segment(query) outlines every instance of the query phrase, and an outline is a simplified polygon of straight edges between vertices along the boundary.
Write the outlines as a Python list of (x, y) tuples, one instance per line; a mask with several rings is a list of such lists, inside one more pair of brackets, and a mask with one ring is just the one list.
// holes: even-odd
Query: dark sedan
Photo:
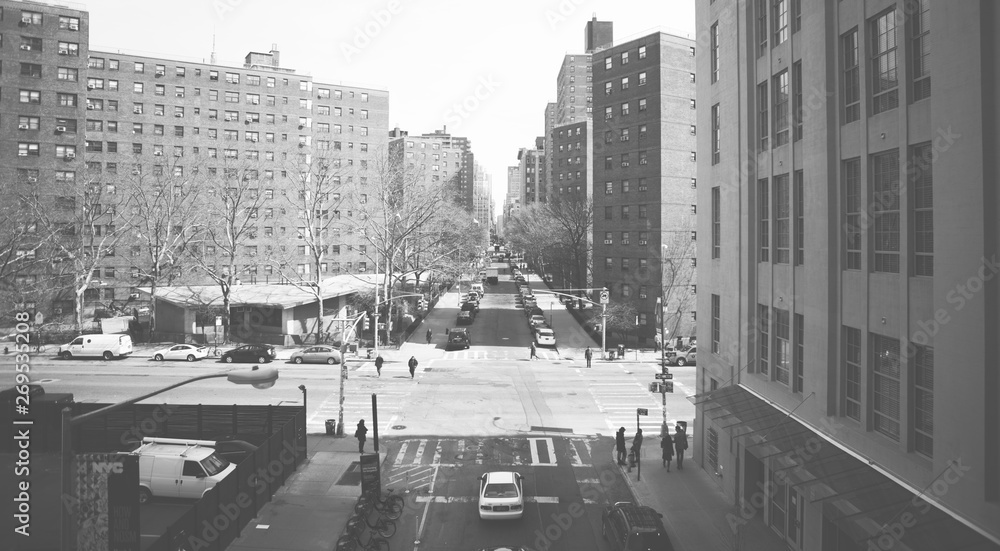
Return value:
[(261, 363), (266, 363), (271, 361), (276, 358), (276, 352), (273, 346), (257, 344), (248, 344), (225, 352), (221, 357), (221, 361), (228, 363), (238, 362)]

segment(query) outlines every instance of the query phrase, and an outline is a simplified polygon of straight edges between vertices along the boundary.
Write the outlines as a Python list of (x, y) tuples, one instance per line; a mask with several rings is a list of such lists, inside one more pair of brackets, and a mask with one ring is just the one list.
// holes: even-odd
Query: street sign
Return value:
[(660, 383), (658, 382), (653, 382), (649, 383), (649, 392), (654, 393), (659, 393), (660, 391)]
[(216, 316), (215, 319), (215, 325), (218, 326), (222, 326), (222, 316)]
[(649, 416), (648, 415), (648, 409), (642, 408), (637, 408), (637, 415)]
[(673, 378), (673, 374), (669, 373), (657, 373), (659, 374), (654, 374), (654, 375), (656, 379), (665, 380), (672, 380)]
[(609, 292), (606, 290), (602, 290), (600, 294), (600, 303), (603, 304), (608, 304), (609, 302)]
[(673, 393), (674, 391), (674, 383), (671, 381), (666, 381), (662, 383), (661, 384), (661, 392), (668, 393)]

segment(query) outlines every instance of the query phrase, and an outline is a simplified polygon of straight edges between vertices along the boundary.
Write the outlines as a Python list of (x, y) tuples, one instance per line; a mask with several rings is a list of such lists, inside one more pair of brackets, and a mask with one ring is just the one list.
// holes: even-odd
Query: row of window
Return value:
[(763, 55), (768, 51), (769, 39), (771, 48), (776, 47), (789, 39), (790, 35), (801, 30), (801, 0), (757, 0), (755, 6), (757, 39), (758, 47), (758, 57)]
[[(766, 150), (771, 146), (776, 147), (788, 144), (790, 140), (799, 141), (803, 135), (803, 91), (801, 61), (793, 63), (790, 76), (787, 68), (770, 78), (770, 83), (766, 80), (758, 84), (756, 89), (758, 144), (759, 152)], [(721, 158), (721, 138), (719, 134), (721, 126), (721, 112), (717, 103), (712, 109), (713, 139), (713, 164), (718, 163)]]
[[(803, 265), (804, 258), (804, 172), (798, 169), (794, 173), (794, 181), (790, 185), (788, 173), (759, 179), (757, 187), (758, 251), (758, 261), (779, 264), (790, 264), (791, 237), (793, 230), (795, 235), (795, 265)], [(715, 244), (721, 241), (721, 207), (718, 203), (721, 199), (717, 189), (713, 187), (712, 206), (713, 242), (713, 258), (719, 258), (721, 251)]]
[[(637, 152), (637, 161), (638, 165), (648, 165), (650, 157), (649, 151), (645, 150)], [(620, 168), (627, 168), (631, 166), (631, 161), (632, 157), (630, 153), (624, 153), (619, 155)], [(613, 170), (615, 167), (615, 160), (613, 156), (605, 156), (604, 163), (604, 170)], [(691, 160), (694, 161), (696, 159), (695, 152), (691, 152)], [(610, 194), (607, 187), (606, 188), (606, 194)]]
[[(229, 84), (240, 84), (242, 76), (246, 76), (246, 84), (259, 87), (262, 83), (269, 88), (275, 88), (277, 84), (277, 77), (266, 77), (250, 74), (244, 75), (234, 72), (225, 72), (225, 82)], [(88, 69), (105, 69), (115, 71), (120, 70), (120, 61), (116, 59), (108, 59), (91, 56), (88, 62)], [(340, 100), (344, 98), (344, 91), (337, 89), (317, 88), (318, 98)], [(347, 94), (349, 99), (359, 98), (361, 102), (369, 102), (369, 92), (357, 92), (349, 90)], [(299, 80), (299, 90), (311, 92), (313, 88), (313, 81)], [(167, 67), (162, 64), (155, 64), (154, 73), (156, 77), (166, 76)], [(146, 63), (137, 61), (133, 65), (133, 72), (141, 74), (145, 73)], [(177, 66), (174, 72), (174, 77), (183, 78), (187, 77), (187, 67)], [(220, 74), (219, 70), (208, 70), (207, 74), (209, 81), (219, 81)], [(194, 68), (194, 77), (200, 77), (204, 71), (200, 68)], [(290, 83), (289, 78), (281, 78), (282, 85), (287, 87)]]
[[(19, 47), (20, 51), (44, 52), (44, 43), (41, 38), (29, 36), (21, 35)], [(56, 51), (59, 55), (77, 57), (79, 56), (80, 48), (79, 43), (60, 40), (56, 41)]]
[[(633, 81), (631, 76), (620, 77), (618, 90), (623, 91), (628, 90), (633, 82), (638, 86), (645, 86), (647, 83), (647, 72), (638, 72)], [(615, 81), (609, 81), (604, 83), (604, 92), (606, 96), (612, 96), (615, 86)], [(588, 87), (588, 92), (591, 92), (590, 87)]]
[[(40, 26), (44, 24), (45, 17), (43, 13), (27, 10), (21, 10), (19, 26), (23, 28), (30, 28), (30, 26)], [(57, 16), (58, 26), (58, 30), (79, 31), (80, 27), (80, 19), (76, 17), (59, 15)]]
[[(618, 56), (621, 66), (628, 65), (632, 51), (629, 50), (620, 52)], [(604, 62), (605, 70), (609, 70), (613, 69), (616, 56), (610, 55), (604, 58)], [(647, 58), (647, 45), (640, 45), (637, 49), (637, 56), (639, 60)], [(692, 57), (694, 54), (694, 49), (692, 46), (691, 51)]]
[[(619, 107), (620, 112), (620, 116), (629, 116), (631, 111), (631, 102), (627, 101), (621, 103)], [(648, 98), (639, 98), (636, 102), (637, 104), (637, 108), (639, 112), (646, 111), (648, 107)], [(605, 109), (605, 120), (611, 120), (614, 116), (614, 106), (607, 106)], [(691, 100), (692, 104), (692, 109), (694, 104), (694, 100)]]

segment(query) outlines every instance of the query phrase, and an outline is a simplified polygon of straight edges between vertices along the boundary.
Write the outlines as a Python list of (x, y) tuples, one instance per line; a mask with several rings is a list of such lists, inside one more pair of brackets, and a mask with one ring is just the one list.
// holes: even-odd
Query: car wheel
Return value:
[(145, 487), (139, 487), (139, 494), (138, 499), (140, 504), (146, 503), (150, 501), (152, 497), (151, 491)]
[(301, 357), (297, 357), (293, 359), (294, 363), (299, 364), (303, 363), (303, 358)]
[(188, 362), (193, 362), (197, 359), (196, 358), (193, 354), (189, 354), (186, 359), (187, 359)]
[(68, 360), (72, 359), (72, 353), (68, 351), (65, 351), (59, 354), (60, 358), (64, 360)]
[(687, 363), (687, 362), (684, 357), (679, 357), (676, 361), (677, 365), (683, 367), (681, 366), (685, 366)]
[(115, 357), (114, 356), (111, 351), (105, 351), (103, 354), (103, 359), (106, 360), (111, 360)]
[(163, 361), (164, 359), (163, 355), (161, 354), (157, 354), (154, 356), (154, 360), (157, 361)]
[(333, 365), (337, 363), (335, 359), (336, 358), (331, 357), (327, 359), (326, 363), (330, 365)]
[(265, 356), (259, 356), (257, 360), (260, 363), (265, 363), (269, 361), (269, 359), (264, 357)]
[(234, 360), (233, 356), (226, 356), (223, 360), (227, 363), (233, 363), (234, 361)]

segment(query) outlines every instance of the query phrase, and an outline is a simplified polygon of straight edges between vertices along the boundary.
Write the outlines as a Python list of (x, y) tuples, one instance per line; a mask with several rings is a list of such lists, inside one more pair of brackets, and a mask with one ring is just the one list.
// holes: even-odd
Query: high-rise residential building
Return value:
[(476, 220), (493, 230), (493, 222), (494, 218), (493, 214), (492, 181), (491, 175), (485, 172), (482, 166), (476, 163), (475, 168), (474, 207), (473, 214)]
[(516, 211), (520, 209), (521, 205), (523, 182), (520, 167), (520, 165), (507, 166), (507, 190), (502, 211), (503, 225), (507, 222)]
[(416, 140), (417, 144), (426, 142), (427, 146), (417, 146), (421, 148), (431, 147), (430, 151), (420, 150), (414, 152), (418, 165), (424, 167), (429, 177), (437, 176), (443, 181), (450, 181), (454, 191), (453, 196), (455, 203), (470, 213), (474, 211), (475, 160), (470, 141), (467, 137), (451, 136), (445, 128), (418, 136), (427, 140)]
[[(72, 242), (100, 257), (83, 298), (85, 312), (102, 307), (128, 305), (138, 297), (137, 287), (148, 284), (141, 275), (149, 241), (135, 232), (123, 232), (138, 211), (130, 197), (136, 190), (159, 186), (178, 190), (179, 184), (242, 190), (253, 205), (246, 209), (252, 218), (236, 252), (236, 273), (227, 275), (244, 283), (281, 281), (289, 276), (280, 272), (280, 263), (304, 277), (311, 269), (303, 244), (288, 245), (301, 230), (302, 206), (296, 207), (304, 174), (323, 166), (337, 199), (327, 216), (351, 217), (356, 187), (375, 177), (367, 164), (387, 145), (388, 93), (382, 90), (324, 83), (280, 65), (276, 45), (267, 53), (250, 52), (242, 65), (215, 64), (90, 50), (88, 13), (51, 5), (4, 0), (0, 28), (11, 44), (0, 49), (2, 65), (20, 70), (0, 73), (2, 89), (13, 91), (0, 99), (4, 129), (0, 136), (0, 180), (11, 197), (31, 187), (52, 199), (50, 227), (60, 215), (66, 219), (57, 242), (33, 252), (57, 260), (67, 260), (56, 244)], [(315, 269), (332, 274), (354, 271), (366, 261), (353, 245), (358, 238), (352, 232), (336, 232), (329, 236), (328, 261)], [(46, 281), (56, 287), (72, 278), (66, 261), (53, 268), (19, 276), (25, 284)], [(72, 285), (35, 307), (49, 316), (74, 312)], [(185, 270), (183, 282), (208, 283), (204, 270)], [(207, 244), (201, 250), (206, 268), (213, 268), (216, 248)], [(217, 184), (231, 178), (232, 186)]]
[[(546, 105), (545, 114), (545, 118), (544, 133), (541, 137), (544, 143), (541, 149), (545, 151), (551, 151), (552, 145), (551, 131), (556, 125), (556, 104), (551, 102)], [(544, 173), (546, 181), (551, 181), (552, 169), (552, 164), (551, 157), (547, 156), (544, 159)], [(551, 194), (551, 189), (546, 190)]]
[(546, 201), (548, 188), (546, 178), (546, 153), (544, 149), (545, 138), (537, 136), (534, 148), (521, 148), (518, 153), (518, 164), (519, 179), (521, 183), (520, 205), (525, 206)]
[(992, 2), (741, 0), (697, 3), (698, 53), (698, 231), (704, 238), (698, 252), (698, 367), (694, 455), (734, 503), (746, 504), (741, 533), (774, 534), (777, 540), (764, 548), (843, 551), (882, 550), (1000, 549), (1000, 371), (996, 367), (1000, 351), (1000, 210), (996, 65), (1000, 48), (992, 37), (1000, 23), (1000, 6)]
[(550, 189), (553, 199), (565, 199), (588, 200), (592, 198), (593, 178), (588, 159), (592, 158), (591, 121), (584, 121), (558, 126), (552, 130), (552, 147), (548, 156), (553, 167)]
[(592, 67), (590, 54), (565, 55), (557, 77), (557, 98), (554, 125), (561, 125), (590, 119), (592, 112)]
[[(594, 284), (609, 288), (612, 302), (632, 304), (638, 314), (640, 339), (650, 341), (662, 325), (669, 337), (694, 334), (695, 210), (695, 178), (696, 170), (694, 56), (694, 41), (659, 32), (593, 52), (592, 58), (594, 82), (593, 158), (594, 247), (593, 258)], [(659, 324), (656, 305), (660, 298), (665, 316)]]

